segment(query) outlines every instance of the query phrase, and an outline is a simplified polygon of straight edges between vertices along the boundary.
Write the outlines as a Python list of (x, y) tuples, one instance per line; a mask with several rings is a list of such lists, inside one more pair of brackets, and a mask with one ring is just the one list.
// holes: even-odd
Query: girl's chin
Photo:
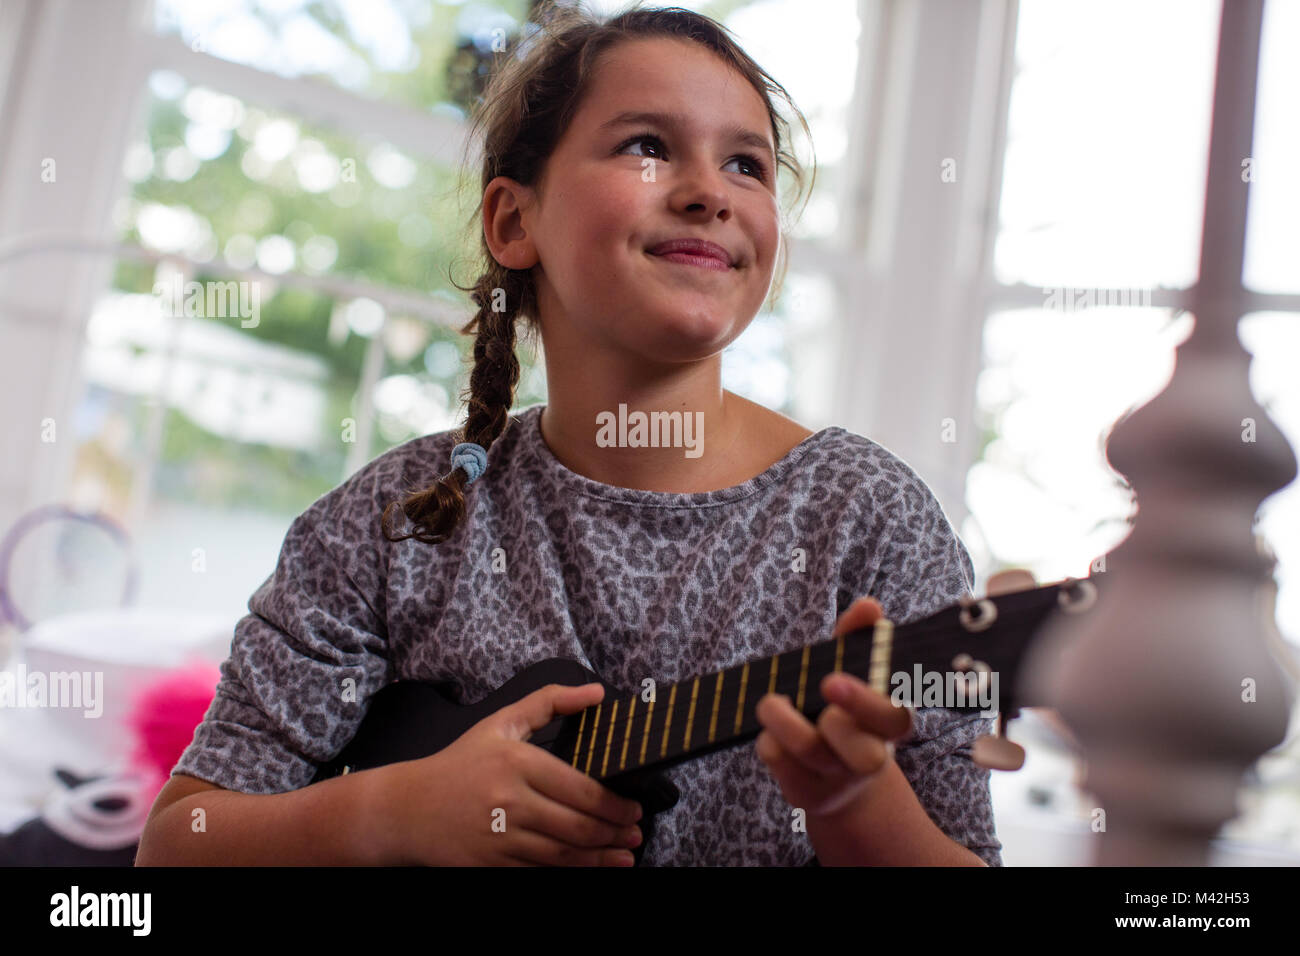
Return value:
[(698, 360), (715, 354), (735, 340), (744, 329), (744, 325), (738, 326), (731, 317), (723, 319), (688, 322), (681, 319), (669, 319), (647, 320), (648, 327), (657, 329), (655, 335), (640, 337), (645, 351), (654, 353), (665, 360), (682, 361)]

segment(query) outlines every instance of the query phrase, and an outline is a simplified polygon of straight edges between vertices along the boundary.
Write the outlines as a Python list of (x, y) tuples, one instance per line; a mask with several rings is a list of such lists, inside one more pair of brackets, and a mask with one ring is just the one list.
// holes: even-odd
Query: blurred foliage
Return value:
[[(316, 235), (337, 243), (337, 257), (326, 273), (452, 299), (469, 307), (468, 298), (451, 284), (449, 273), (462, 284), (471, 279), (478, 249), (472, 225), (465, 221), (475, 199), (466, 192), (464, 208), (457, 204), (458, 170), (418, 157), (406, 157), (415, 163), (415, 178), (400, 189), (390, 189), (374, 178), (367, 161), (379, 141), (353, 138), (244, 102), (244, 116), (221, 155), (200, 162), (194, 175), (180, 182), (162, 174), (165, 152), (185, 145), (190, 119), (182, 109), (189, 87), (173, 100), (150, 94), (143, 138), (155, 158), (153, 173), (131, 187), (133, 209), (152, 203), (189, 210), (209, 225), (221, 260), (232, 237), (286, 236), (297, 251), (293, 270), (303, 272), (302, 245)], [(161, 495), (213, 506), (250, 505), (282, 513), (294, 513), (342, 481), (349, 446), (340, 440), (340, 421), (357, 415), (359, 386), (369, 338), (349, 330), (332, 345), (329, 332), (338, 303), (322, 295), (281, 285), (261, 305), (260, 325), (246, 330), (232, 320), (227, 326), (264, 344), (282, 346), (323, 360), (329, 369), (319, 446), (313, 453), (234, 441), (208, 431), (174, 408), (166, 412), (155, 489)], [(466, 88), (452, 89), (469, 65), (462, 54), (475, 43), (456, 32), (462, 4), (428, 3), (420, 13), (428, 22), (411, 30), (418, 59), (413, 69), (388, 73), (372, 68), (367, 94), (427, 108), (465, 100)], [(293, 153), (273, 163), (261, 182), (244, 172), (259, 127), (274, 120), (290, 120), (298, 130), (298, 142), (312, 138), (341, 163), (351, 160), (356, 182), (341, 182), (322, 192), (307, 191), (295, 175)], [(404, 357), (386, 354), (383, 375), (408, 374), (444, 388), (456, 415), (468, 374), (473, 338), (425, 321), (425, 346)], [(305, 10), (357, 55), (370, 60), (331, 3), (314, 2)], [(124, 292), (151, 293), (155, 279), (154, 266), (123, 260), (118, 266), (112, 284)], [(462, 358), (456, 370), (439, 378), (424, 367), (425, 348), (435, 341), (451, 342)], [(394, 441), (391, 421), (386, 434), (372, 426), (371, 457), (418, 435), (409, 429)], [(518, 22), (531, 5), (519, 0), (496, 5)], [(518, 405), (545, 401), (545, 396), (520, 387)], [(143, 243), (134, 219), (121, 233), (124, 241)], [(532, 360), (530, 348), (518, 350), (526, 384)], [(415, 222), (404, 242), (402, 222), (413, 214), (427, 217), (427, 223)], [(198, 271), (190, 278), (199, 282), (225, 280), (226, 276)], [(274, 33), (276, 16), (253, 8)], [(133, 432), (147, 423), (131, 422)]]
[[(414, 177), (400, 188), (388, 188), (372, 174), (373, 150), (390, 148), (373, 137), (352, 137), (243, 100), (243, 114), (223, 152), (198, 162), (193, 175), (179, 180), (165, 175), (167, 152), (185, 146), (191, 119), (184, 110), (188, 85), (175, 98), (148, 91), (143, 141), (153, 156), (153, 170), (131, 186), (121, 239), (143, 245), (137, 214), (150, 203), (188, 212), (207, 224), (214, 241), (200, 258), (230, 259), (231, 239), (246, 246), (272, 236), (283, 236), (294, 246), (293, 272), (310, 272), (303, 260), (304, 245), (317, 236), (334, 241), (338, 255), (324, 273), (445, 298), (469, 308), (468, 298), (450, 282), (472, 283), (479, 253), (476, 222), (467, 220), (477, 199), (473, 170), (463, 184), (456, 169), (413, 155)], [(358, 416), (360, 383), (370, 338), (351, 329), (337, 310), (348, 303), (277, 283), (262, 300), (259, 325), (247, 329), (228, 319), (225, 326), (262, 344), (280, 346), (323, 361), (328, 370), (318, 446), (312, 453), (237, 441), (210, 432), (173, 407), (165, 412), (155, 488), (159, 495), (219, 507), (253, 507), (293, 514), (344, 479), (349, 446), (340, 439), (340, 421)], [(254, 15), (277, 38), (284, 20), (305, 13), (370, 67), (359, 94), (462, 117), (483, 90), (494, 55), (483, 34), (483, 23), (502, 24), (509, 46), (519, 40), (519, 25), (535, 10), (534, 0), (477, 4), (393, 0), (406, 17), (414, 54), (401, 70), (382, 70), (333, 2), (314, 0), (299, 10), (266, 10), (254, 1), (231, 16)], [(382, 377), (409, 375), (421, 388), (447, 396), (453, 417), (459, 422), (473, 344), (471, 336), (422, 320), (424, 334), (396, 349), (387, 335)], [(318, 193), (305, 189), (295, 169), (295, 150), (308, 138), (353, 174)], [(281, 159), (271, 161), (253, 148), (259, 129), (276, 120), (297, 130), (297, 146)], [(522, 366), (517, 407), (546, 401), (544, 377), (534, 366), (533, 348), (521, 341), (517, 351)], [(371, 458), (420, 434), (388, 418), (375, 417), (368, 449)], [(153, 292), (156, 272), (151, 264), (121, 261), (112, 282), (122, 292)], [(425, 367), (430, 345), (450, 341), (461, 359), (453, 371), (445, 361)], [(752, 0), (720, 0), (697, 7), (720, 21)], [(160, 0), (162, 30), (189, 40), (168, 0)], [(190, 278), (197, 282), (226, 281), (229, 277), (199, 268)], [(321, 72), (302, 74), (303, 81), (339, 85), (335, 76)], [(128, 423), (136, 437), (148, 433), (148, 415)], [(467, 35), (460, 27), (475, 22), (478, 36)]]

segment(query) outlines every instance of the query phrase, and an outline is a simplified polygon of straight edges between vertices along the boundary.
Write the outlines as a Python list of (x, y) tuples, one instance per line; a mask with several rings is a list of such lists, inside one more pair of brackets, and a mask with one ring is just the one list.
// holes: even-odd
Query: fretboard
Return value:
[[(1038, 688), (1020, 686), (1019, 673), (1026, 645), (1047, 615), (1060, 607), (1087, 607), (1092, 599), (1077, 604), (1073, 580), (980, 600), (965, 600), (908, 624), (895, 626), (889, 620), (822, 642), (654, 689), (654, 694), (612, 697), (567, 717), (549, 750), (586, 774), (602, 780), (638, 770), (664, 766), (757, 736), (762, 728), (754, 710), (766, 693), (784, 694), (808, 719), (815, 719), (827, 705), (819, 690), (823, 677), (839, 670), (860, 677), (882, 695), (891, 696), (891, 677), (897, 674), (942, 674), (977, 664), (1002, 676), (996, 708), (1013, 717), (1018, 706), (1042, 706)], [(981, 711), (983, 706), (959, 703), (943, 705), (966, 711)], [(1085, 580), (1085, 593), (1096, 588)]]
[(754, 737), (762, 729), (755, 712), (757, 704), (768, 692), (789, 696), (794, 707), (811, 718), (828, 704), (819, 692), (820, 682), (829, 672), (844, 671), (866, 679), (877, 691), (888, 695), (893, 624), (882, 620), (869, 631), (858, 631), (806, 647), (654, 689), (653, 700), (646, 694), (604, 700), (571, 716), (553, 751), (583, 772), (600, 780), (650, 766), (665, 765)]

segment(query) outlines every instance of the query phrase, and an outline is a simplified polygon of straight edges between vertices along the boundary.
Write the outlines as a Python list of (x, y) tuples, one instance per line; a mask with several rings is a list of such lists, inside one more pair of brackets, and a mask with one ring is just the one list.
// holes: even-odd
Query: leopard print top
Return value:
[[(379, 518), (389, 501), (449, 470), (452, 431), (416, 438), (383, 454), (313, 504), (289, 526), (274, 572), (249, 599), (249, 614), (238, 622), (213, 702), (174, 770), (228, 789), (263, 794), (299, 789), (353, 737), (372, 694), (396, 678), (450, 683), (458, 703), (478, 702), (529, 664), (551, 657), (571, 657), (626, 691), (651, 676), (660, 686), (827, 639), (839, 614), (858, 596), (873, 595), (896, 625), (922, 618), (972, 591), (972, 561), (930, 490), (908, 465), (879, 444), (837, 426), (812, 434), (760, 475), (734, 487), (699, 493), (665, 493), (605, 485), (570, 470), (556, 459), (542, 438), (539, 404), (515, 413), (490, 451), (488, 469), (467, 491), (467, 517), (451, 538), (440, 545), (385, 540)], [(682, 793), (677, 805), (656, 818), (642, 865), (808, 865), (815, 852), (751, 741), (677, 764), (666, 772)], [(987, 771), (971, 763), (969, 746), (992, 725), (978, 714), (923, 707), (894, 757), (935, 825), (991, 865), (1001, 865)], [(355, 681), (355, 702), (339, 691), (348, 677)]]

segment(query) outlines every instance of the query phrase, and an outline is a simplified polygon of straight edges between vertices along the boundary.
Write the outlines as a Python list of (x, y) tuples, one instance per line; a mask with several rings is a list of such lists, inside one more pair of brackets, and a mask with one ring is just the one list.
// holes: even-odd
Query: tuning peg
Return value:
[(977, 739), (972, 746), (972, 760), (976, 765), (990, 769), (1009, 771), (1019, 770), (1023, 766), (1026, 753), (1023, 747), (1001, 736), (985, 735)]

